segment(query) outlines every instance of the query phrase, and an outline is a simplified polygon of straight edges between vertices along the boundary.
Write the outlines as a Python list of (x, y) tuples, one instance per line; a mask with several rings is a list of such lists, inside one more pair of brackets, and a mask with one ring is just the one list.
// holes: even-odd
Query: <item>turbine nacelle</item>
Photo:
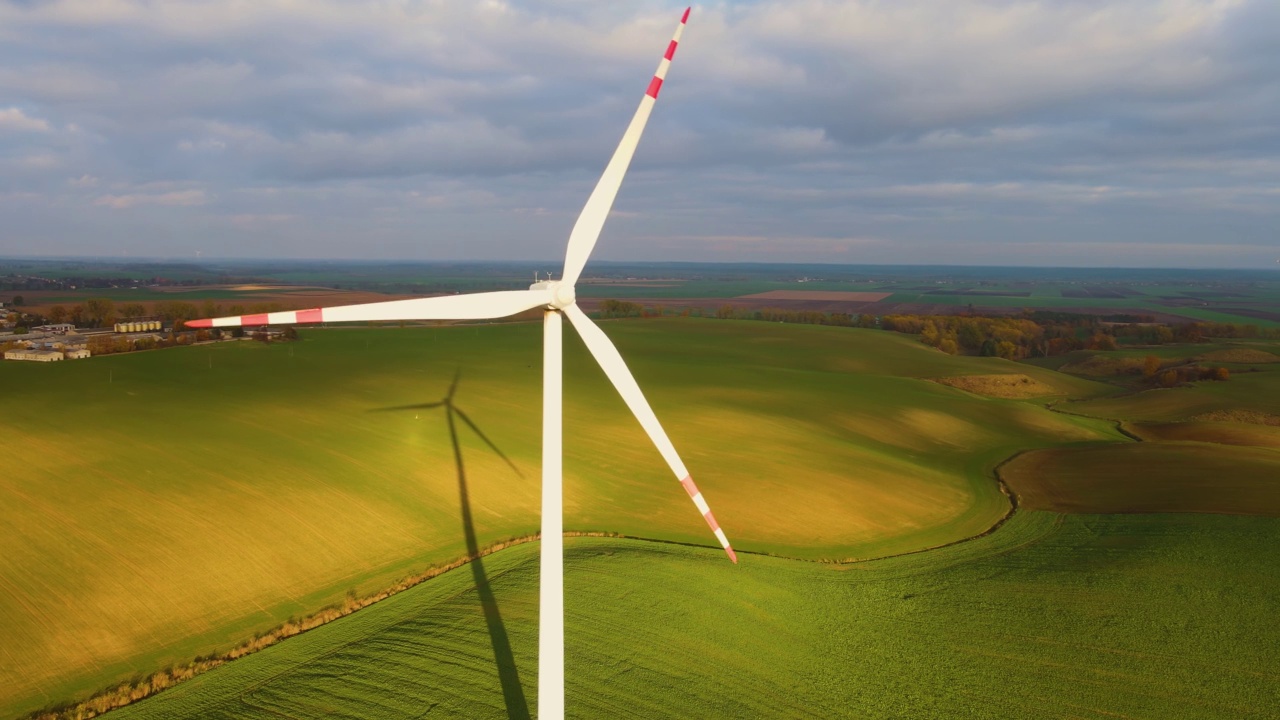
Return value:
[(561, 310), (575, 303), (576, 295), (574, 286), (560, 281), (541, 281), (530, 286), (530, 291), (538, 291), (547, 293), (549, 297), (547, 304), (548, 309)]

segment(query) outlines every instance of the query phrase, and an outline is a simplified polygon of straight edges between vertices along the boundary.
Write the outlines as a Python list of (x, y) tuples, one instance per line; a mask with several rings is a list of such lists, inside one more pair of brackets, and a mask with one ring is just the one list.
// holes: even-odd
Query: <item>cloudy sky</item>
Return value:
[[(1280, 254), (1280, 3), (1273, 0), (886, 0), (880, 1), (764, 0), (694, 6), (683, 42), (596, 255), (599, 259), (1187, 267), (1275, 267)], [(627, 123), (685, 6), (661, 2), (236, 0), (228, 2), (0, 1), (0, 255), (272, 257), (540, 260), (561, 256), (568, 231)]]

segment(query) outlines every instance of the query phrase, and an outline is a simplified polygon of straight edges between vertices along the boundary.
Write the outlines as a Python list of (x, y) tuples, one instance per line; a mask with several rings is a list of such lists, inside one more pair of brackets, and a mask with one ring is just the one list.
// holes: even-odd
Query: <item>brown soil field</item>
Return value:
[(1062, 393), (1052, 386), (1021, 374), (990, 374), (935, 378), (935, 382), (976, 394), (1005, 399), (1021, 399), (1058, 394)]
[(1193, 421), (1170, 423), (1137, 423), (1126, 425), (1129, 431), (1145, 440), (1152, 441), (1192, 441), (1232, 445), (1280, 448), (1280, 426), (1234, 422), (1200, 422)]
[(942, 289), (937, 289), (924, 292), (924, 294), (931, 295), (961, 296), (994, 297), (1031, 297), (1031, 291), (1008, 291), (959, 289), (958, 290)]
[[(286, 310), (347, 305), (406, 299), (420, 296), (410, 295), (396, 295), (308, 286), (224, 286), (212, 285), (195, 287), (149, 288), (150, 292), (171, 295), (173, 300), (188, 301), (202, 306), (206, 298), (225, 309), (232, 305), (278, 304)], [(46, 313), (57, 304), (69, 308), (73, 305), (98, 296), (93, 290), (71, 292), (82, 296), (83, 300), (75, 301), (66, 300), (69, 291), (33, 291), (25, 293), (26, 307), (34, 312)], [(210, 290), (239, 292), (235, 297), (205, 297)], [(151, 298), (135, 300), (151, 313), (158, 301)], [(116, 300), (117, 309), (126, 301)], [(52, 302), (47, 298), (62, 298)]]
[(1216, 422), (1243, 423), (1272, 426), (1280, 426), (1280, 416), (1263, 412), (1248, 410), (1218, 410), (1193, 416), (1189, 419), (1201, 421)]
[(1072, 513), (1176, 513), (1185, 512), (1280, 516), (1280, 453), (1273, 449), (1178, 442), (1143, 442), (1085, 447), (1060, 447), (1024, 453), (1002, 467), (1001, 476), (1018, 497), (1020, 506), (1032, 509)]
[[(763, 310), (769, 308), (786, 310), (851, 313), (882, 314), (882, 304), (871, 302), (856, 302), (829, 300), (793, 300), (738, 297), (721, 298), (696, 297), (698, 298), (625, 298), (629, 301), (648, 307), (662, 306), (669, 312), (683, 308), (702, 308), (705, 314), (712, 314), (717, 309), (726, 305), (748, 311)], [(596, 311), (605, 298), (579, 298), (577, 303), (587, 312)]]
[(1232, 363), (1271, 363), (1280, 362), (1280, 357), (1270, 352), (1249, 348), (1233, 348), (1206, 353), (1198, 358), (1206, 361)]
[(1280, 312), (1254, 308), (1226, 307), (1213, 308), (1220, 312), (1246, 317), (1280, 322)]
[(878, 302), (893, 294), (888, 292), (854, 292), (832, 291), (806, 291), (776, 290), (766, 292), (739, 296), (743, 299), (822, 301), (860, 302)]
[(1060, 367), (1058, 371), (1066, 373), (1098, 377), (1140, 373), (1144, 365), (1144, 359), (1135, 357), (1111, 357), (1100, 355), (1095, 355), (1078, 362), (1069, 363)]
[[(769, 295), (773, 292), (789, 293), (794, 291), (771, 291), (767, 293), (735, 297), (699, 297), (625, 298), (630, 301), (649, 307), (662, 306), (670, 311), (682, 308), (700, 308), (711, 311), (726, 305), (751, 311), (769, 308), (876, 315), (957, 315), (973, 313), (978, 315), (998, 317), (1020, 315), (1025, 308), (1018, 306), (987, 306), (976, 304), (972, 306), (937, 303), (865, 301), (826, 299), (787, 299)], [(1064, 307), (1054, 311), (1088, 315), (1130, 314), (1150, 316), (1158, 323), (1188, 323), (1188, 318), (1168, 313), (1156, 312), (1146, 309), (1111, 309)], [(579, 298), (578, 302), (586, 311), (595, 311), (604, 298)], [(849, 293), (814, 291), (795, 291), (817, 294), (858, 295), (887, 297), (890, 293), (871, 292)]]
[(225, 300), (216, 302), (222, 305), (270, 302), (278, 302), (288, 309), (347, 305), (407, 299), (423, 296), (403, 294), (394, 295), (363, 291), (338, 290), (329, 288), (291, 288), (286, 290), (247, 293), (238, 301)]
[(596, 278), (581, 278), (578, 284), (583, 285), (605, 285), (619, 287), (657, 287), (662, 288), (680, 286), (684, 281), (674, 279), (660, 279), (646, 280), (624, 279)]

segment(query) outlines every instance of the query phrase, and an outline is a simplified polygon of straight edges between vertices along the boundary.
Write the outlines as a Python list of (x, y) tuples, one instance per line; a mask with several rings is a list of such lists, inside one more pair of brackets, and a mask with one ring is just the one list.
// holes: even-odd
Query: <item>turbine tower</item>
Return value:
[(571, 231), (561, 280), (536, 282), (527, 290), (490, 292), (187, 321), (188, 328), (212, 328), (330, 322), (421, 320), (467, 320), (499, 318), (540, 307), (544, 309), (543, 423), (538, 686), (537, 716), (545, 720), (564, 717), (563, 519), (562, 490), (562, 315), (567, 317), (696, 506), (733, 563), (737, 556), (614, 344), (575, 302), (575, 286), (599, 237), (659, 93), (691, 10), (686, 9), (632, 120)]

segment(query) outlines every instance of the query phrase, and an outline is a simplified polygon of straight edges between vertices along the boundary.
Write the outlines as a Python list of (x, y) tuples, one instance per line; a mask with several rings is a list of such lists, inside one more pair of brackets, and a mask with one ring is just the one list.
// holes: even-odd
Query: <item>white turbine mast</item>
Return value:
[(575, 286), (599, 237), (649, 117), (690, 14), (686, 9), (632, 120), (571, 231), (561, 280), (537, 281), (527, 290), (489, 292), (197, 320), (184, 323), (192, 329), (310, 323), (418, 320), (467, 320), (501, 318), (539, 307), (544, 308), (543, 426), (538, 687), (537, 717), (546, 720), (564, 717), (563, 524), (562, 488), (562, 315), (567, 317), (701, 513), (730, 559), (736, 564), (737, 557), (620, 354), (607, 336), (575, 303)]

